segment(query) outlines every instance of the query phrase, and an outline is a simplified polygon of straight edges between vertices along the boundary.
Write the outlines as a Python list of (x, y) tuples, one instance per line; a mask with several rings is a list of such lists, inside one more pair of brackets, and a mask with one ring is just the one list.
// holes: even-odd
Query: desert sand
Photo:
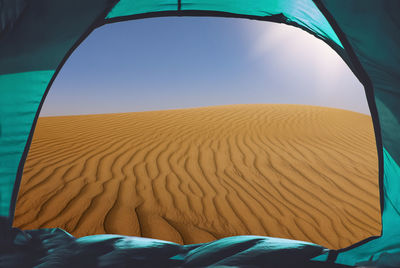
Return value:
[(60, 227), (78, 237), (95, 234), (111, 233), (156, 238), (186, 244), (206, 242), (225, 237), (248, 234), (287, 238), (313, 242), (334, 249), (344, 247), (370, 236), (380, 234), (380, 220), (377, 155), (372, 124), (370, 116), (344, 110), (303, 105), (249, 104), (159, 111), (77, 116), (43, 117), (39, 120), (25, 167), (17, 204), (14, 226), (25, 229)]

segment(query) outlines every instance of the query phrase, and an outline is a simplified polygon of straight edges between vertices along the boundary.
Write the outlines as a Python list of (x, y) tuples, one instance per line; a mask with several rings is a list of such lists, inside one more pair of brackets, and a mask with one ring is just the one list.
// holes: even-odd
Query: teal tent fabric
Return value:
[(285, 17), (285, 23), (295, 23), (305, 27), (322, 39), (327, 40), (331, 40), (339, 46), (343, 46), (328, 22), (311, 0), (299, 0), (283, 1), (271, 0), (255, 1), (241, 0), (233, 1), (227, 0), (211, 1), (201, 1), (181, 0), (179, 7), (176, 0), (155, 1), (143, 0), (137, 1), (125, 0), (121, 0), (111, 11), (107, 16), (107, 20), (117, 17), (133, 15), (144, 13), (152, 12), (180, 10), (193, 10), (214, 11), (227, 12), (235, 14), (248, 15), (262, 17), (266, 17), (281, 14)]
[[(358, 74), (366, 89), (371, 89), (367, 93), (376, 131), (382, 137), (378, 144), (378, 153), (383, 154), (380, 168), (381, 178), (380, 192), (382, 201), (382, 236), (354, 249), (344, 250), (338, 254), (337, 262), (349, 264), (357, 264), (367, 260), (376, 261), (390, 253), (400, 252), (400, 231), (399, 227), (400, 219), (400, 108), (400, 21), (399, 13), (400, 9), (400, 1), (381, 1), (367, 0), (345, 1), (323, 0), (324, 5), (348, 40), (348, 44), (354, 52), (354, 60), (359, 62), (360, 67), (364, 73)], [(375, 114), (372, 109), (376, 109)]]
[(16, 176), (17, 169), (21, 158), (21, 154), (24, 150), (34, 117), (47, 85), (54, 73), (53, 69), (52, 70), (37, 71), (18, 73), (0, 75), (1, 95), (0, 101), (1, 127), (0, 152), (0, 174), (1, 178), (0, 185), (1, 189), (0, 202), (0, 211), (3, 216), (9, 213), (11, 197)]
[(396, 0), (354, 0), (350, 1), (338, 0), (160, 0), (67, 0), (62, 1), (44, 0), (0, 0), (0, 217), (10, 228), (13, 218), (18, 190), (24, 164), (40, 109), (54, 79), (66, 60), (76, 47), (96, 28), (104, 24), (126, 20), (160, 16), (214, 16), (247, 18), (288, 24), (304, 30), (325, 42), (341, 56), (364, 85), (374, 124), (379, 160), (379, 178), (382, 213), (382, 235), (376, 238), (372, 238), (348, 248), (337, 251), (334, 255), (322, 255), (316, 258), (322, 261), (334, 261), (351, 265), (371, 260), (375, 261), (385, 254), (400, 251), (400, 232), (396, 226), (400, 219), (400, 144), (399, 136), (400, 130), (400, 20), (398, 14), (400, 10), (400, 2)]
[(20, 1), (9, 0), (0, 5), (0, 18), (1, 25), (0, 40), (0, 188), (0, 216), (5, 217), (11, 222), (13, 217), (17, 192), (24, 162), (29, 144), (29, 140), (32, 136), (35, 123), (35, 118), (38, 114), (40, 105), (46, 94), (46, 89), (52, 80), (57, 69), (62, 63), (65, 56), (81, 38), (92, 28), (98, 17), (103, 18), (107, 9), (111, 4), (108, 0), (77, 1), (62, 1), (42, 0), (36, 1), (34, 5), (28, 0)]

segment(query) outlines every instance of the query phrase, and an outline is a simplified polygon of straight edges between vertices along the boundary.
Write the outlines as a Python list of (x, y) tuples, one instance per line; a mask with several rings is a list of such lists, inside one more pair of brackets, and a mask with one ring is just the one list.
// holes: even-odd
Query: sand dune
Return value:
[(299, 105), (236, 105), (149, 112), (40, 118), (25, 167), (17, 205), (14, 226), (25, 229), (60, 227), (79, 237), (92, 234), (111, 233), (156, 238), (185, 244), (205, 242), (228, 236), (248, 234), (279, 237), (309, 241), (331, 248), (345, 247), (366, 237), (380, 233), (380, 222), (377, 157), (371, 118), (362, 114), (336, 109)]

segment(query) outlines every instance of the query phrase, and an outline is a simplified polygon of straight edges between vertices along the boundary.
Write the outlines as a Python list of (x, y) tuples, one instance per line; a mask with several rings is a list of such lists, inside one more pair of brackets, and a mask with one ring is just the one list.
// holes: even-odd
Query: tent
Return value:
[(374, 126), (379, 163), (379, 177), (382, 225), (381, 236), (372, 237), (346, 248), (319, 255), (314, 260), (352, 265), (366, 261), (375, 261), (400, 251), (400, 185), (400, 1), (396, 0), (181, 0), (68, 0), (64, 1), (44, 0), (0, 0), (0, 203), (1, 231), (11, 229), (19, 186), (25, 161), (39, 114), (45, 98), (55, 78), (65, 62), (74, 50), (94, 29), (108, 23), (151, 17), (172, 16), (214, 16), (243, 18), (289, 24), (304, 30), (325, 42), (341, 56), (364, 86)]

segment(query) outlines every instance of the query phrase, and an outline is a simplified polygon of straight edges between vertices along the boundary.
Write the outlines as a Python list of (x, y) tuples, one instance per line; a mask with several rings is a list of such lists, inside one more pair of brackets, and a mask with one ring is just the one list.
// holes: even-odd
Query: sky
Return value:
[(184, 108), (231, 104), (272, 103), (305, 104), (339, 108), (369, 114), (368, 107), (363, 87), (342, 59), (326, 44), (302, 30), (282, 24), (242, 19), (198, 17), (166, 17), (162, 18), (152, 18), (109, 24), (95, 30), (74, 52), (61, 70), (48, 94), (41, 112), (41, 116), (114, 113)]

